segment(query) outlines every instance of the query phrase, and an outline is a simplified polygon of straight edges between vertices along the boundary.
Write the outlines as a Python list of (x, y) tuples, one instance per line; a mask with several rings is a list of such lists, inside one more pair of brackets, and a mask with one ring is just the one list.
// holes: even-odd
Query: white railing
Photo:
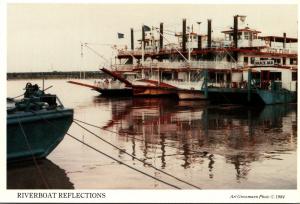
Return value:
[(263, 50), (261, 51), (263, 52), (274, 53), (278, 54), (276, 53), (283, 54), (297, 54), (297, 50), (296, 50), (285, 48), (272, 46), (272, 47), (267, 48)]
[[(298, 43), (286, 43), (286, 48), (283, 48), (283, 43), (275, 42), (271, 42), (271, 46), (267, 44), (265, 40), (259, 39), (247, 40), (249, 39), (241, 39), (239, 40), (238, 41), (238, 47), (267, 47), (274, 50), (277, 50), (276, 53), (281, 53), (283, 52), (289, 54), (296, 54), (298, 49)], [(231, 40), (220, 40), (216, 41), (212, 41), (212, 48), (225, 48), (232, 47), (233, 45), (233, 41)], [(118, 50), (118, 55), (142, 55), (142, 51), (141, 49), (137, 50), (125, 50), (121, 49), (123, 50)], [(181, 48), (178, 44), (170, 46), (165, 46), (161, 51), (167, 54), (177, 52), (176, 50), (181, 49)], [(160, 51), (156, 49), (148, 48), (144, 50), (144, 55), (151, 54), (156, 54)], [(203, 41), (202, 44), (202, 48), (207, 48), (207, 41)], [(190, 46), (193, 48), (197, 48), (197, 42), (192, 42), (194, 43)]]
[(253, 39), (252, 42), (252, 47), (262, 47), (266, 46), (266, 42), (264, 40), (258, 39)]
[(236, 68), (240, 68), (244, 66), (244, 63), (239, 63), (220, 61), (193, 61), (190, 63), (190, 67), (192, 68), (205, 69), (227, 69)]
[(240, 68), (244, 67), (244, 63), (243, 62), (233, 63), (235, 62), (216, 61), (191, 61), (190, 63), (186, 62), (158, 62), (154, 63), (150, 62), (145, 62), (143, 63), (143, 67), (146, 69), (155, 68), (174, 69), (186, 68), (199, 69), (223, 69)]
[[(118, 55), (142, 55), (142, 50), (133, 50), (135, 51), (129, 50), (119, 50), (118, 53)], [(144, 54), (154, 54), (157, 52), (150, 50), (152, 51), (146, 50), (145, 49)]]
[(188, 68), (188, 63), (184, 62), (156, 62), (158, 63), (153, 63), (151, 64), (152, 68), (171, 68), (175, 69), (184, 68)]
[(113, 81), (115, 80), (108, 79), (106, 80), (102, 80), (95, 82), (95, 86), (99, 87), (97, 88), (106, 89), (120, 89), (125, 88), (125, 84), (117, 80)]
[(119, 65), (115, 65), (112, 67), (113, 71), (131, 71), (138, 66), (130, 64), (128, 64), (120, 65), (119, 63)]
[(174, 80), (162, 80), (162, 82), (166, 83), (181, 89), (186, 89), (190, 90), (192, 89), (197, 90), (201, 90), (201, 86), (202, 88), (203, 81), (194, 81), (188, 82), (190, 81)]

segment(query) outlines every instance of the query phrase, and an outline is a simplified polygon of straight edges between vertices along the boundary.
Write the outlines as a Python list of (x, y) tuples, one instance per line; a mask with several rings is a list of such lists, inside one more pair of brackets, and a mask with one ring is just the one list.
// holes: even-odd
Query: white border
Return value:
[[(176, 203), (181, 202), (204, 202), (208, 203), (213, 202), (250, 203), (248, 202), (263, 203), (267, 202), (270, 203), (291, 203), (300, 202), (300, 193), (299, 189), (300, 185), (299, 171), (300, 155), (298, 150), (297, 165), (297, 190), (100, 190), (68, 190), (64, 191), (54, 190), (40, 190), (36, 191), (30, 190), (23, 191), (15, 190), (6, 190), (6, 165), (1, 165), (6, 163), (6, 141), (5, 137), (6, 133), (5, 109), (6, 105), (4, 100), (1, 100), (1, 120), (2, 142), (0, 158), (1, 166), (1, 171), (0, 178), (1, 182), (0, 189), (0, 202), (26, 202), (30, 203), (37, 202), (106, 202), (129, 202), (133, 203), (140, 202), (152, 202), (157, 203), (168, 202), (172, 202)], [(1, 80), (3, 83), (1, 87), (1, 94), (6, 93), (6, 70), (7, 66), (6, 57), (7, 52), (6, 37), (6, 4), (9, 3), (117, 3), (136, 3), (140, 4), (141, 1), (126, 0), (125, 2), (121, 0), (54, 0), (50, 1), (28, 0), (2, 0), (0, 3), (0, 50), (1, 56), (0, 60), (1, 64)], [(145, 0), (141, 3), (160, 4), (277, 4), (299, 4), (297, 0), (265, 0), (261, 1), (255, 0), (246, 0), (242, 1), (238, 0), (223, 1), (219, 0), (162, 0)], [(49, 192), (56, 193), (97, 192), (106, 194), (106, 198), (100, 199), (77, 199), (73, 198), (65, 199), (21, 199), (17, 198), (18, 192), (27, 193), (36, 193), (40, 192), (44, 193)], [(252, 196), (269, 195), (270, 199), (247, 199), (239, 198), (235, 199), (229, 198), (233, 195), (238, 196), (248, 195), (246, 196)], [(271, 195), (285, 195), (285, 199), (272, 199)], [(299, 18), (299, 7), (298, 9), (298, 20)], [(298, 128), (300, 123), (298, 117)], [(299, 148), (299, 143), (297, 147)]]

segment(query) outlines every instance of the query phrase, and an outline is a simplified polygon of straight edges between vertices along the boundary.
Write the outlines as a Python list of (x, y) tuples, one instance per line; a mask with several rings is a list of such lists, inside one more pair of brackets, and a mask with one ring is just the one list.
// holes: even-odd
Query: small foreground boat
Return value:
[(61, 142), (73, 121), (73, 109), (65, 108), (61, 103), (57, 96), (52, 94), (45, 94), (43, 90), (40, 90), (37, 84), (33, 85), (31, 83), (27, 83), (25, 88), (24, 99), (18, 100), (7, 98), (7, 161), (11, 162), (44, 158), (51, 153), (60, 142)]

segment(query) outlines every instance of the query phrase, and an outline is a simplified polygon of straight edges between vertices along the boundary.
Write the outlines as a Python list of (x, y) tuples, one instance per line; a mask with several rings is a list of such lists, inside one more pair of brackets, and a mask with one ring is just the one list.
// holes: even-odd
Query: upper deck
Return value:
[[(183, 32), (174, 32), (173, 37), (177, 38), (176, 42), (170, 43), (163, 34), (163, 30), (154, 29), (145, 33), (143, 39), (139, 39), (140, 46), (134, 49), (129, 50), (125, 47), (118, 50), (117, 56), (119, 59), (126, 58), (133, 58), (141, 59), (144, 55), (144, 60), (148, 57), (162, 59), (167, 58), (171, 55), (178, 55), (183, 54), (184, 56), (211, 53), (217, 54), (221, 52), (236, 52), (242, 54), (249, 53), (257, 55), (279, 56), (290, 57), (296, 57), (298, 48), (298, 39), (296, 38), (287, 37), (285, 32), (282, 36), (260, 36), (261, 32), (255, 29), (251, 29), (248, 25), (237, 29), (238, 26), (222, 31), (223, 37), (213, 38), (211, 34), (212, 32), (211, 26), (209, 27), (206, 35), (195, 32), (193, 29), (186, 25), (185, 18), (183, 24)], [(164, 38), (167, 42), (167, 44), (163, 43)], [(168, 35), (170, 35), (170, 31), (168, 31)], [(142, 41), (144, 45), (142, 48)], [(211, 23), (210, 19), (208, 22)]]

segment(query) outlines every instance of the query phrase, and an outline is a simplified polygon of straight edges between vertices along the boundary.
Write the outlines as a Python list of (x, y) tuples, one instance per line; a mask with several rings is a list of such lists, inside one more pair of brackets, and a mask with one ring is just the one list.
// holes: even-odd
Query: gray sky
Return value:
[[(160, 22), (164, 22), (165, 29), (180, 31), (181, 27), (182, 18), (186, 18), (189, 24), (194, 24), (194, 30), (199, 31), (196, 21), (203, 21), (200, 27), (201, 33), (206, 33), (208, 18), (212, 19), (213, 37), (217, 35), (220, 31), (233, 24), (233, 15), (239, 14), (248, 16), (246, 20), (249, 27), (262, 31), (262, 35), (277, 35), (282, 36), (283, 32), (286, 32), (288, 37), (297, 37), (297, 5), (210, 5), (192, 4), (188, 5), (172, 4), (162, 5), (134, 4), (28, 4), (8, 4), (7, 17), (7, 56), (8, 72), (39, 71), (52, 71), (57, 70), (61, 71), (82, 70), (98, 70), (99, 65), (104, 61), (91, 52), (85, 49), (83, 60), (80, 55), (80, 42), (87, 42), (115, 44), (129, 44), (130, 40), (130, 28), (132, 27), (136, 30), (141, 30), (142, 24), (158, 27)], [(112, 52), (110, 46), (103, 46), (95, 45), (92, 47), (107, 58), (111, 57)], [(125, 33), (125, 39), (117, 39), (117, 32)], [(135, 32), (135, 41), (141, 35), (140, 32)]]

